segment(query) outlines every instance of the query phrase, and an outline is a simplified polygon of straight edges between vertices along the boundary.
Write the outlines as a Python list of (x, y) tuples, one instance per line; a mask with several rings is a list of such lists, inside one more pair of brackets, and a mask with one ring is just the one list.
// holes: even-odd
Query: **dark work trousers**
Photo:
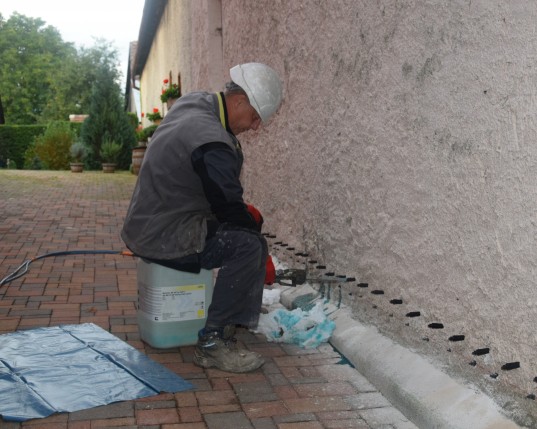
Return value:
[(242, 325), (249, 328), (257, 327), (261, 307), (268, 251), (266, 239), (256, 231), (239, 229), (221, 229), (216, 232), (216, 235), (206, 241), (205, 247), (200, 256), (201, 267), (205, 269), (220, 268), (216, 280), (211, 305), (209, 306), (206, 327), (211, 328), (232, 325)]

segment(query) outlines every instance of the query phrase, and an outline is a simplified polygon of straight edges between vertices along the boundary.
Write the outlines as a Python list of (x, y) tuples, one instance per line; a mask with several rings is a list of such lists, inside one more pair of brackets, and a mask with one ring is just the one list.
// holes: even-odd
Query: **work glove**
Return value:
[(257, 225), (258, 229), (259, 233), (260, 232), (264, 221), (263, 217), (260, 212), (257, 208), (250, 204), (246, 204), (247, 210), (248, 212), (254, 220)]
[[(275, 280), (275, 268), (274, 264), (270, 255), (268, 255), (266, 262), (266, 272), (264, 284), (268, 285), (272, 285)], [(247, 209), (249, 213), (252, 217), (256, 223), (258, 227), (260, 232), (264, 221), (263, 217), (257, 208), (250, 204), (246, 204)]]
[(271, 285), (274, 283), (276, 274), (275, 272), (275, 268), (271, 255), (268, 255), (266, 262), (266, 272), (265, 279), (264, 283), (267, 285)]

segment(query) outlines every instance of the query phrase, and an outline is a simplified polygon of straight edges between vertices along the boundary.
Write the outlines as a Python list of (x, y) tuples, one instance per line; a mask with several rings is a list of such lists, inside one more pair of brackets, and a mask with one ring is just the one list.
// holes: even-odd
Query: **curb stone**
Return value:
[[(351, 317), (349, 309), (343, 306), (339, 309), (328, 303), (324, 308), (337, 325), (329, 342), (339, 351), (399, 410), (418, 427), (430, 429), (516, 429), (521, 427), (504, 416), (495, 402), (476, 387), (458, 382), (441, 370), (434, 366), (422, 356), (398, 344), (381, 334), (376, 327), (365, 325)], [(282, 287), (281, 302), (285, 307), (290, 308), (297, 297), (316, 292), (310, 285), (303, 285), (296, 287)]]

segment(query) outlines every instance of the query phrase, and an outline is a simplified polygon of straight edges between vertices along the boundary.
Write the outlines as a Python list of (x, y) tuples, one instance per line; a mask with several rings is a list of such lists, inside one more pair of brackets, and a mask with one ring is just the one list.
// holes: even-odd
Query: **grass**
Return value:
[(130, 195), (136, 181), (136, 176), (127, 171), (118, 171), (112, 174), (99, 171), (85, 171), (81, 173), (73, 173), (69, 171), (34, 170), (20, 170), (0, 169), (0, 193), (3, 198), (10, 198), (23, 197), (28, 194), (41, 190), (50, 192), (50, 189), (69, 191), (73, 187), (85, 190), (83, 194), (77, 194), (78, 199), (113, 199), (125, 194)]

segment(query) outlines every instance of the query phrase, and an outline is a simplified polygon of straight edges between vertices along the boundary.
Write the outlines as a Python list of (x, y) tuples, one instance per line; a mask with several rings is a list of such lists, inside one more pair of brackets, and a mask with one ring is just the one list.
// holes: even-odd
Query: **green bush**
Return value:
[(117, 163), (118, 158), (122, 150), (122, 146), (118, 143), (114, 141), (109, 139), (105, 139), (105, 140), (101, 146), (100, 155), (103, 162), (108, 163)]
[(41, 161), (44, 167), (48, 169), (55, 170), (68, 169), (70, 161), (70, 149), (76, 137), (75, 133), (67, 122), (63, 121), (55, 121), (50, 122), (44, 134), (36, 138), (34, 151)]
[(134, 130), (135, 128), (135, 131), (139, 124), (139, 120), (137, 114), (133, 112), (127, 112), (127, 115), (131, 124)]
[(34, 143), (29, 146), (25, 152), (24, 159), (24, 169), (35, 170), (40, 170), (44, 167), (43, 166), (41, 161), (35, 152), (35, 143)]
[(25, 153), (28, 148), (33, 145), (35, 137), (43, 133), (46, 129), (46, 125), (0, 125), (0, 166), (7, 166), (7, 160), (9, 159), (15, 163), (18, 166), (22, 167), (25, 163)]
[(82, 142), (78, 141), (78, 142), (73, 143), (70, 148), (70, 154), (72, 162), (77, 163), (82, 163), (88, 152), (87, 148), (85, 146)]
[(139, 142), (143, 142), (147, 143), (149, 137), (152, 137), (157, 127), (157, 125), (151, 125), (147, 127), (142, 129), (141, 131), (137, 132), (137, 139)]

